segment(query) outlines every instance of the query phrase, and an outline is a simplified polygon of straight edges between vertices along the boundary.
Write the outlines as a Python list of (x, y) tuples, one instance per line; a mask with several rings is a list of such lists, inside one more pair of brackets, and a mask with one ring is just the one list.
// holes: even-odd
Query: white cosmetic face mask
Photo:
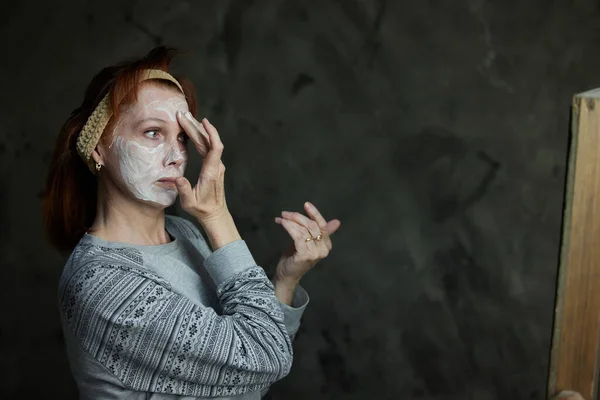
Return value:
[[(115, 141), (115, 150), (119, 155), (120, 170), (124, 183), (133, 195), (138, 199), (156, 203), (166, 206), (170, 206), (175, 202), (178, 192), (174, 186), (160, 186), (155, 184), (158, 180), (166, 178), (175, 178), (183, 175), (187, 161), (186, 152), (182, 151), (172, 144), (162, 143), (156, 147), (147, 147), (133, 140), (127, 140), (118, 136)], [(168, 164), (181, 160), (180, 166)]]
[[(112, 145), (119, 160), (119, 165), (122, 178), (128, 190), (138, 199), (155, 203), (168, 207), (174, 204), (178, 193), (174, 185), (156, 184), (158, 180), (166, 178), (174, 178), (183, 176), (187, 162), (187, 152), (182, 149), (181, 143), (177, 140), (162, 141), (156, 146), (146, 146), (143, 141), (137, 141), (136, 137), (132, 138), (123, 137), (117, 130), (121, 125), (122, 118), (120, 118), (114, 129), (114, 137)], [(146, 117), (167, 118), (172, 122), (177, 123), (176, 112), (179, 110), (188, 111), (187, 102), (180, 97), (171, 97), (164, 100), (156, 97), (164, 97), (164, 90), (161, 95), (153, 89), (147, 89), (144, 96), (150, 99), (137, 111), (133, 107), (124, 112), (135, 114), (139, 113)]]

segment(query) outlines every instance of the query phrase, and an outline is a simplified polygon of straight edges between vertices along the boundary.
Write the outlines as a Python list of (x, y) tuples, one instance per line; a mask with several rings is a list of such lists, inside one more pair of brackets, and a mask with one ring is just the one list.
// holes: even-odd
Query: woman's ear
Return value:
[(93, 158), (95, 163), (98, 164), (104, 165), (104, 162), (99, 152), (98, 151), (98, 147), (97, 147), (93, 150), (92, 154), (92, 158)]

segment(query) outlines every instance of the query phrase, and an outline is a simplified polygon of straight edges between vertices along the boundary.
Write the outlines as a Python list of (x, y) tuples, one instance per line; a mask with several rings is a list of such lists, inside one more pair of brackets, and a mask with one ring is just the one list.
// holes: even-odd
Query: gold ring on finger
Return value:
[(313, 237), (312, 237), (305, 239), (305, 242), (309, 242), (313, 240)]

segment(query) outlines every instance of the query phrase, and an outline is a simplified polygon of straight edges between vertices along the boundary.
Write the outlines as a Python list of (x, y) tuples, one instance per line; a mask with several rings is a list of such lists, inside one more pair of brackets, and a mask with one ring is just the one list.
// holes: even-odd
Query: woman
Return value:
[[(283, 226), (295, 242), (282, 255), (272, 282), (256, 263), (237, 230), (226, 203), (223, 186), (225, 168), (220, 158), (224, 148), (216, 128), (205, 118), (200, 122), (193, 117), (196, 105), (191, 83), (166, 73), (174, 51), (159, 46), (142, 58), (103, 69), (88, 86), (82, 106), (74, 111), (64, 125), (57, 140), (48, 177), (44, 209), (45, 222), (51, 241), (60, 250), (71, 251), (59, 284), (60, 313), (69, 362), (82, 399), (157, 399), (213, 397), (258, 399), (272, 383), (288, 375), (292, 362), (292, 341), (309, 298), (299, 284), (300, 278), (331, 251), (330, 235), (341, 226), (338, 220), (326, 222), (315, 207), (306, 202), (306, 214), (284, 212), (275, 221)], [(202, 171), (194, 188), (183, 175), (188, 158), (186, 142), (190, 139), (203, 160)], [(174, 203), (178, 194), (183, 209), (196, 219), (211, 243), (207, 244), (197, 227), (185, 219), (165, 215), (164, 209)]]

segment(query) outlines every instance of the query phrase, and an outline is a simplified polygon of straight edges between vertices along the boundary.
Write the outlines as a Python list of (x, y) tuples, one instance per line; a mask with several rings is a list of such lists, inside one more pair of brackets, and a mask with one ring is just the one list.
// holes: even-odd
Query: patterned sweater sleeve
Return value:
[[(284, 324), (291, 341), (294, 341), (296, 335), (299, 329), (302, 316), (310, 300), (307, 291), (300, 285), (298, 285), (292, 297), (292, 304), (288, 305), (280, 302), (279, 304), (284, 316)], [(187, 239), (192, 241), (196, 247), (205, 258), (210, 258), (211, 251), (208, 245), (198, 229), (193, 223), (181, 217), (169, 216), (168, 222), (175, 225), (176, 229), (180, 231)]]
[(274, 294), (273, 286), (262, 269), (256, 265), (244, 241), (240, 239), (217, 250), (204, 262), (215, 282), (224, 313), (219, 316), (212, 308), (201, 306), (172, 291), (169, 283), (150, 271), (119, 260), (97, 260), (79, 268), (60, 285), (61, 312), (83, 348), (121, 380), (126, 388), (139, 391), (210, 397), (240, 394), (264, 389), (290, 372), (293, 354), (291, 342), (284, 325), (284, 315)]

